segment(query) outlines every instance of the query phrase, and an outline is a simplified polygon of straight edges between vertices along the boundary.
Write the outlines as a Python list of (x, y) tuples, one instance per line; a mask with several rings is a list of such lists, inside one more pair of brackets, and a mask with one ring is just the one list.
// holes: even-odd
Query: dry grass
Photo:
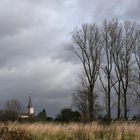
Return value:
[(22, 129), (18, 129), (14, 127), (10, 128), (5, 124), (1, 124), (0, 127), (0, 140), (32, 140), (32, 135), (29, 134), (29, 133)]
[(136, 123), (116, 122), (109, 125), (103, 125), (96, 122), (92, 122), (94, 123), (87, 124), (83, 124), (73, 123), (67, 124), (43, 123), (35, 123), (31, 124), (27, 123), (22, 124), (18, 123), (9, 123), (8, 126), (9, 129), (12, 129), (13, 127), (19, 130), (26, 130), (27, 133), (32, 135), (32, 140), (140, 140), (140, 124), (138, 123)]

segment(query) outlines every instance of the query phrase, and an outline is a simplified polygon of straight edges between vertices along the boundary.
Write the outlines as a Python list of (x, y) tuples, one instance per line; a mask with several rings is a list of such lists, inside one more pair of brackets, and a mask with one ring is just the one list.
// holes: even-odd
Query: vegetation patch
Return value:
[(69, 123), (70, 124), (57, 123), (31, 123), (15, 123), (17, 124), (10, 123), (6, 125), (1, 124), (0, 129), (0, 140), (139, 140), (140, 138), (140, 133), (139, 135), (140, 129), (140, 125), (135, 123), (129, 124), (125, 122), (121, 123), (113, 123), (107, 126), (108, 125), (102, 125), (95, 122), (91, 124)]
[(2, 125), (1, 127), (0, 125), (0, 140), (32, 140), (32, 136), (24, 130), (20, 129), (13, 128), (10, 130), (6, 125)]

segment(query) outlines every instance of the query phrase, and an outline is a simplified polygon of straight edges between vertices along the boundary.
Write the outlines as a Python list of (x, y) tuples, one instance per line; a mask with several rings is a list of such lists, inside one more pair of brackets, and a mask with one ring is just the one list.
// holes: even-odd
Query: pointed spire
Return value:
[(32, 107), (31, 95), (29, 98), (28, 108)]

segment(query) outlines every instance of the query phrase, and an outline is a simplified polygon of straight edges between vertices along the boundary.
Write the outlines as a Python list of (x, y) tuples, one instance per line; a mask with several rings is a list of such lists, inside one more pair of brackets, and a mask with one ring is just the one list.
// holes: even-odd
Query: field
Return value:
[(0, 140), (3, 136), (5, 139), (3, 140), (140, 140), (140, 124), (135, 122), (128, 122), (130, 123), (122, 122), (117, 122), (109, 124), (104, 125), (96, 122), (92, 122), (94, 123), (84, 124), (72, 123), (68, 124), (54, 123), (35, 123), (31, 124), (27, 123), (15, 123), (1, 124), (0, 135)]

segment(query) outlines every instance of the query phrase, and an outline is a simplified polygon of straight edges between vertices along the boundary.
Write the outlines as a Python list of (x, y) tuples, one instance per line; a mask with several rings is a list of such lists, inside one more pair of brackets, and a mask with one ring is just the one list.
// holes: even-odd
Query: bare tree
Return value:
[(124, 118), (127, 119), (128, 106), (127, 103), (127, 98), (129, 94), (128, 90), (129, 90), (131, 78), (131, 76), (132, 56), (133, 53), (132, 53), (134, 49), (134, 47), (136, 40), (137, 36), (136, 32), (136, 28), (135, 24), (127, 21), (124, 23), (123, 34), (124, 32), (123, 37), (124, 41), (123, 46), (123, 48), (120, 55), (121, 59), (122, 68), (123, 78), (122, 76), (121, 81), (123, 93), (124, 110)]
[(11, 111), (18, 114), (21, 110), (21, 106), (20, 102), (16, 99), (13, 99), (6, 102), (6, 110)]
[(108, 119), (110, 119), (111, 111), (111, 101), (110, 103), (111, 95), (112, 91), (111, 93), (112, 86), (116, 92), (118, 99), (118, 118), (120, 118), (121, 110), (121, 103), (123, 103), (124, 114), (124, 118), (127, 119), (127, 114), (128, 110), (127, 99), (129, 94), (129, 90), (131, 85), (131, 77), (132, 57), (133, 51), (136, 41), (137, 36), (135, 26), (136, 28), (135, 24), (128, 22), (123, 23), (125, 24), (120, 24), (117, 20), (113, 20), (109, 22), (105, 21), (103, 31), (104, 52), (103, 53), (105, 54), (106, 62), (105, 59), (103, 63), (104, 67), (102, 69), (104, 72), (105, 76), (107, 80), (107, 84), (106, 87), (104, 83), (103, 83), (101, 78), (100, 78), (102, 86), (107, 97), (108, 101), (107, 100), (108, 110)]
[(86, 121), (87, 120), (89, 115), (88, 108), (88, 90), (86, 81), (84, 77), (85, 76), (81, 76), (80, 75), (79, 80), (80, 78), (79, 85), (75, 91), (73, 95), (73, 106), (77, 108), (80, 112), (82, 117), (82, 120)]
[[(113, 24), (111, 22), (105, 21), (104, 22), (102, 32), (103, 49), (103, 57), (104, 55), (101, 69), (102, 70), (99, 77), (100, 77), (100, 79), (102, 87), (103, 90), (102, 90), (105, 95), (106, 103), (106, 107), (108, 119), (110, 122), (111, 116), (111, 90), (113, 86), (112, 82), (112, 78), (113, 62), (113, 49), (112, 45), (114, 44), (113, 35), (112, 37)], [(102, 76), (100, 75), (104, 75), (104, 77)], [(105, 79), (105, 83), (104, 81)]]
[(116, 93), (117, 97), (117, 117), (119, 120), (121, 113), (121, 107), (122, 91), (122, 86), (121, 82), (123, 75), (122, 69), (121, 56), (120, 58), (121, 51), (123, 47), (123, 30), (122, 25), (117, 21), (119, 20), (114, 20), (113, 22), (112, 20), (111, 37), (112, 41), (113, 55), (114, 71), (115, 71), (114, 76), (116, 78), (112, 79), (114, 78), (110, 79), (113, 81), (111, 81), (113, 85), (113, 87)]
[(88, 101), (89, 105), (88, 109), (89, 113), (89, 118), (92, 119), (93, 117), (93, 97), (95, 85), (99, 73), (100, 65), (100, 58), (101, 54), (102, 44), (100, 36), (100, 31), (96, 24), (92, 25), (90, 25), (86, 24), (82, 26), (82, 28), (77, 30), (73, 33), (72, 40), (71, 44), (69, 44), (68, 49), (70, 51), (75, 54), (79, 58), (82, 63), (83, 68), (86, 78), (86, 80), (88, 84)]
[(21, 106), (20, 102), (16, 99), (13, 99), (6, 102), (6, 104), (4, 114), (4, 120), (10, 120), (14, 121), (14, 120), (18, 119), (18, 114), (19, 114), (21, 110)]
[(135, 45), (134, 52), (136, 64), (136, 69), (135, 67), (134, 71), (133, 78), (134, 76), (133, 81), (135, 85), (134, 84), (133, 88), (136, 93), (136, 97), (137, 96), (139, 100), (140, 98), (140, 29), (138, 30), (137, 31), (137, 39)]
[(133, 61), (134, 61), (133, 69), (132, 70), (133, 74), (132, 81), (132, 86), (133, 94), (135, 98), (134, 97), (135, 101), (135, 105), (140, 105), (140, 30), (139, 26), (137, 26), (136, 31), (137, 37), (136, 39), (133, 53), (135, 58)]
[[(89, 89), (88, 91), (89, 88), (85, 80), (83, 79), (86, 77), (80, 76), (80, 80), (79, 85), (75, 91), (73, 95), (73, 103), (74, 107), (75, 107), (80, 111), (82, 118), (83, 121), (88, 121), (89, 117), (90, 113), (89, 115), (89, 109), (88, 111), (89, 105), (88, 95), (89, 93), (88, 94)], [(96, 117), (96, 115), (101, 111), (101, 107), (97, 102), (98, 96), (95, 92), (93, 95), (93, 112), (94, 116), (92, 117)]]

